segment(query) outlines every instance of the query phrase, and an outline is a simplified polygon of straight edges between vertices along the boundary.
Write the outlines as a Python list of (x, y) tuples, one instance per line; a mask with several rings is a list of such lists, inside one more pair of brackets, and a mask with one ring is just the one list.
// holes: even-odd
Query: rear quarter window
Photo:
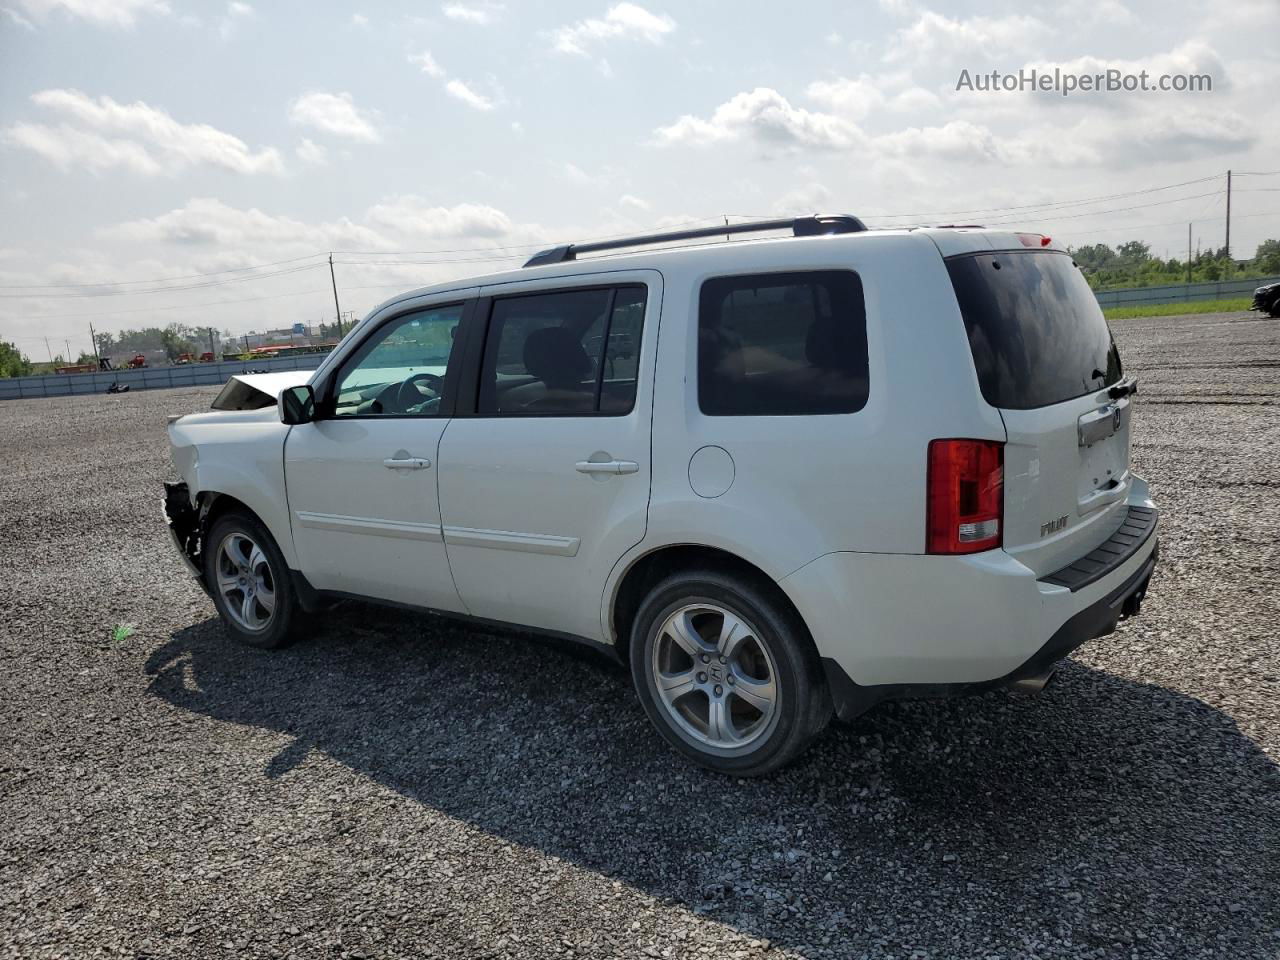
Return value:
[(1120, 357), (1096, 298), (1070, 256), (1060, 252), (1027, 250), (956, 256), (946, 262), (964, 322), (983, 397), (995, 408), (1028, 409), (1055, 404), (1088, 394), (1121, 379)]
[(707, 280), (701, 288), (698, 325), (698, 397), (701, 413), (713, 416), (751, 416), (837, 414), (859, 411), (868, 400), (868, 367), (865, 307), (861, 279), (854, 271), (834, 270), (720, 277)]

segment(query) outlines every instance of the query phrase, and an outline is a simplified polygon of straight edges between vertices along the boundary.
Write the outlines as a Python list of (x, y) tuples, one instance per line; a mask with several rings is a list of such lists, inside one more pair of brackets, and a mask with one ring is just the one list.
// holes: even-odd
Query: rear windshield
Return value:
[(992, 406), (1008, 409), (1027, 409), (1055, 404), (1090, 393), (1121, 378), (1121, 363), (1108, 327), (1094, 295), (1078, 268), (1066, 253), (1028, 250), (957, 256), (946, 261), (962, 314), (983, 396)]

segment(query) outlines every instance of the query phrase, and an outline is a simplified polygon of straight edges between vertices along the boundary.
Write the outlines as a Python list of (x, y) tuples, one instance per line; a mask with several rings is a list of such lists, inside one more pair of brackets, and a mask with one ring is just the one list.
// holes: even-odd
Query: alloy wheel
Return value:
[(216, 585), (224, 600), (227, 613), (234, 622), (243, 629), (252, 632), (262, 632), (268, 628), (274, 616), (276, 604), (275, 579), (266, 554), (252, 538), (240, 531), (226, 534), (219, 545), (215, 559)]
[(746, 619), (721, 605), (700, 602), (682, 605), (663, 622), (653, 646), (651, 667), (658, 701), (677, 726), (699, 743), (718, 750), (737, 750), (756, 741), (768, 732), (777, 713), (779, 696), (776, 665), (764, 639)]

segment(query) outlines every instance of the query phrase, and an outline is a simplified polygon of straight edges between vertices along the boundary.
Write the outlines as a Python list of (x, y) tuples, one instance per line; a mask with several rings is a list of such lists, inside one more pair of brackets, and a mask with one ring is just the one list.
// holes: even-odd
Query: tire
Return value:
[(711, 568), (673, 574), (655, 586), (641, 605), (631, 627), (630, 656), (633, 679), (640, 700), (651, 722), (675, 749), (699, 765), (727, 775), (747, 778), (771, 773), (796, 758), (828, 723), (832, 714), (831, 699), (812, 638), (796, 614), (774, 596), (771, 586)]
[(208, 531), (203, 552), (204, 574), (218, 612), (228, 632), (241, 643), (263, 649), (276, 649), (292, 641), (292, 630), (301, 618), (301, 612), (287, 565), (275, 541), (257, 518), (245, 512), (231, 511), (217, 518)]

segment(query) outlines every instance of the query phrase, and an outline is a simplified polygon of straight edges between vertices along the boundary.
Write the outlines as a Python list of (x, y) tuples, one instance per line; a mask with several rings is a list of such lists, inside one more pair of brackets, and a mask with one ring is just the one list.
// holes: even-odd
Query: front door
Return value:
[(578, 286), (536, 284), (483, 290), (478, 313), (490, 302), (476, 401), (471, 411), (458, 410), (440, 444), (440, 490), (445, 539), (458, 590), (472, 615), (600, 639), (600, 602), (606, 578), (618, 558), (644, 537), (650, 486), (650, 432), (654, 349), (662, 281), (654, 271), (630, 271), (608, 278), (596, 274)]
[(285, 469), (292, 528), (300, 570), (315, 588), (458, 612), (464, 611), (454, 586), (441, 533), (437, 484), (439, 440), (447, 424), (458, 352), (453, 347), (465, 307), (464, 303), (424, 306), (388, 317), (338, 369), (318, 400), (319, 420), (292, 428), (285, 444)]

